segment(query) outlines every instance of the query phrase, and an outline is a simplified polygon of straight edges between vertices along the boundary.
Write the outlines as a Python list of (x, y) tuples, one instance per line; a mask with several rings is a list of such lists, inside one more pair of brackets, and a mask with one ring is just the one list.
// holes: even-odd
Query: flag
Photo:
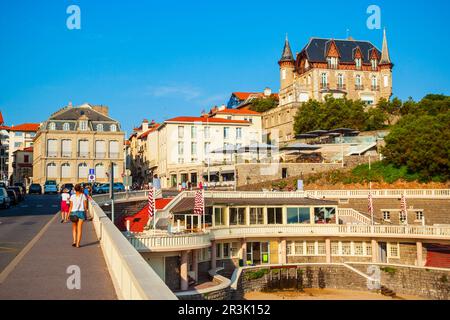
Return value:
[(402, 192), (401, 201), (401, 214), (405, 219), (405, 223), (408, 224), (407, 210), (407, 206), (405, 194), (403, 193)]
[(154, 218), (153, 217), (155, 213), (155, 195), (154, 188), (152, 187), (150, 187), (148, 193), (148, 213), (150, 218)]
[(370, 215), (372, 223), (373, 223), (373, 213), (374, 215), (373, 201), (371, 192), (369, 192), (368, 197), (368, 214)]
[(199, 190), (195, 192), (194, 207), (194, 214), (201, 215), (205, 214), (204, 213), (204, 195), (203, 190)]

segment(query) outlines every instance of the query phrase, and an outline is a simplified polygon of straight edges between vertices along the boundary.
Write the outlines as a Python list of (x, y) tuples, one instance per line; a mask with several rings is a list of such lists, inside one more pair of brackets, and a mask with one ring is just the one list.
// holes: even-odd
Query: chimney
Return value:
[(100, 105), (101, 106), (93, 106), (92, 109), (106, 116), (108, 116), (109, 112), (109, 108), (108, 106), (104, 106)]
[(266, 87), (264, 90), (264, 96), (268, 97), (271, 96), (272, 92), (270, 88)]
[(146, 132), (149, 128), (149, 123), (147, 119), (144, 119), (142, 123), (142, 132)]

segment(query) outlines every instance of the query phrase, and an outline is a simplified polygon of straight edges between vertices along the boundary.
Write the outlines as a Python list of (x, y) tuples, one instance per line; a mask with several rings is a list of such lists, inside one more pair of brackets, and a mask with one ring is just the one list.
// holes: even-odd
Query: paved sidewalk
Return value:
[[(80, 300), (108, 300), (117, 299), (115, 291), (92, 222), (84, 222), (81, 248), (72, 247), (71, 223), (61, 224), (58, 217), (52, 221), (48, 229), (23, 258), (0, 286), (0, 300), (11, 299), (51, 300), (55, 299)], [(67, 280), (72, 274), (65, 273), (70, 265), (79, 266), (81, 271), (81, 290), (68, 290), (67, 285)]]

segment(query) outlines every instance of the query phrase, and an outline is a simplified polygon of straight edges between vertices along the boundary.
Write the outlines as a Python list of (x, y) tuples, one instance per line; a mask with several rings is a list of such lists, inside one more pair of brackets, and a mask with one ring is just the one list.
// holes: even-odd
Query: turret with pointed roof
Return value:
[(386, 33), (386, 29), (384, 29), (383, 34), (382, 52), (380, 62), (380, 64), (391, 64), (388, 47)]
[(279, 64), (281, 64), (283, 62), (294, 62), (294, 58), (291, 50), (288, 38), (288, 37), (286, 34), (285, 44), (284, 46), (282, 55), (280, 61), (279, 59)]

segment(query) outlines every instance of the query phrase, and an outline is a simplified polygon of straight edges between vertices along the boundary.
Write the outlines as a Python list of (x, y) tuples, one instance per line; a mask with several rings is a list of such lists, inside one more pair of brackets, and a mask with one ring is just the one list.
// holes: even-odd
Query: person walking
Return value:
[(69, 210), (70, 214), (70, 219), (72, 222), (72, 228), (73, 242), (72, 246), (79, 248), (82, 236), (82, 231), (83, 223), (86, 219), (86, 213), (88, 210), (88, 204), (87, 199), (80, 184), (78, 184), (74, 187), (75, 193), (70, 198), (70, 206)]
[(61, 197), (61, 209), (60, 207), (61, 213), (61, 223), (68, 222), (69, 209), (70, 203), (70, 196), (69, 191), (66, 187), (62, 192)]
[(156, 173), (153, 177), (152, 183), (154, 188), (157, 190), (160, 190), (161, 188), (161, 184), (160, 179), (159, 179), (157, 174)]

